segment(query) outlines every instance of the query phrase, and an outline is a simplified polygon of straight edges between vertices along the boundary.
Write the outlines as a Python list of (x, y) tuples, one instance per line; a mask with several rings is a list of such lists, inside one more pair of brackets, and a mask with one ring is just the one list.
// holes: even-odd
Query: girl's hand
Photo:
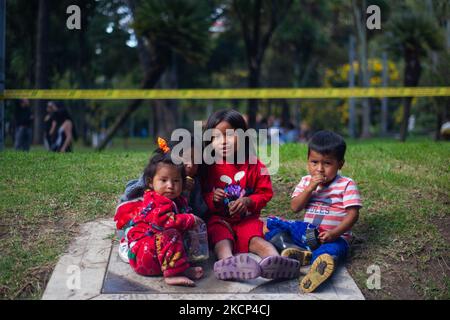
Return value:
[(338, 239), (339, 237), (339, 235), (334, 233), (333, 230), (328, 230), (330, 231), (324, 231), (319, 234), (319, 238), (322, 243), (331, 242), (332, 242)]
[(186, 190), (188, 191), (192, 191), (194, 189), (195, 185), (195, 181), (192, 177), (188, 176), (186, 176), (185, 187)]
[(226, 194), (224, 190), (219, 188), (216, 188), (214, 191), (213, 197), (213, 201), (217, 203), (222, 203), (225, 198), (226, 198)]
[(248, 210), (249, 203), (250, 199), (246, 197), (242, 197), (244, 198), (240, 198), (235, 201), (231, 202), (229, 206), (229, 211), (231, 216), (237, 215), (241, 215), (247, 212)]

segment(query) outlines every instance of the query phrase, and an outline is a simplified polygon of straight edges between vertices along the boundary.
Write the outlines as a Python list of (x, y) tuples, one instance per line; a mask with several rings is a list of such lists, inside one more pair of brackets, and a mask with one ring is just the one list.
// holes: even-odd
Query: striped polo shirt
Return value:
[[(320, 186), (313, 192), (309, 201), (305, 208), (305, 212), (304, 221), (327, 230), (333, 229), (341, 223), (347, 214), (345, 209), (352, 206), (362, 207), (362, 203), (359, 191), (354, 181), (350, 178), (337, 175), (331, 183), (324, 187)], [(303, 176), (300, 182), (296, 187), (292, 195), (293, 198), (302, 193), (309, 184), (311, 180), (311, 175)], [(348, 241), (352, 238), (352, 232), (349, 230), (341, 236)]]

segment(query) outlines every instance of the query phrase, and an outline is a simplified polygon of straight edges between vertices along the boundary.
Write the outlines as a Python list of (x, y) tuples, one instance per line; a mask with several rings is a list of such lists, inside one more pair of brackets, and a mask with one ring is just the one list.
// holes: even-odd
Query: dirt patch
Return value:
[[(421, 298), (419, 294), (414, 289), (413, 284), (406, 271), (407, 263), (401, 264), (385, 263), (382, 256), (377, 257), (370, 253), (364, 245), (360, 245), (352, 248), (352, 256), (347, 265), (348, 270), (352, 277), (354, 278), (366, 299), (370, 300), (391, 299), (395, 299), (412, 300)], [(372, 273), (369, 268), (374, 265), (380, 267), (380, 288), (369, 289), (367, 282)]]
[[(443, 248), (432, 251), (430, 245), (424, 245), (422, 249), (416, 251), (412, 254), (407, 254), (403, 253), (398, 249), (369, 248), (363, 239), (359, 239), (352, 247), (351, 257), (347, 266), (350, 273), (357, 283), (366, 299), (374, 300), (385, 299), (415, 300), (424, 299), (449, 299), (448, 285), (443, 279), (450, 279), (450, 269), (446, 261), (448, 261), (448, 251)], [(367, 272), (368, 266), (377, 265), (380, 269), (381, 289), (369, 289), (365, 283), (371, 274)], [(406, 247), (411, 244), (404, 243)]]
[[(381, 278), (381, 289), (369, 289), (365, 283), (358, 283), (363, 294), (369, 300), (389, 299), (402, 300), (417, 300), (422, 298), (414, 288), (414, 281), (410, 278), (409, 273), (406, 269), (408, 262), (401, 264), (388, 264), (380, 266)], [(365, 271), (371, 265), (370, 261), (359, 259), (354, 261), (349, 268), (350, 275), (351, 273), (352, 277), (356, 270), (364, 269)], [(371, 275), (367, 274), (367, 278)]]
[(50, 278), (52, 271), (54, 267), (54, 264), (47, 264), (42, 266), (38, 266), (27, 270), (28, 273), (27, 280), (13, 295), (12, 299), (28, 299), (31, 297), (36, 295), (45, 290), (45, 287)]
[(0, 224), (0, 240), (4, 238), (8, 235), (9, 231), (8, 232), (9, 228), (8, 225), (4, 224)]
[(435, 220), (435, 224), (438, 230), (447, 243), (450, 243), (450, 216), (447, 215), (442, 218), (439, 218)]

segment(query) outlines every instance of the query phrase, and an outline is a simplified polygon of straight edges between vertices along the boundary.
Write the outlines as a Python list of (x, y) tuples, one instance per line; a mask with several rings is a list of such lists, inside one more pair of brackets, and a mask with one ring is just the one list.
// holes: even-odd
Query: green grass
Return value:
[[(358, 239), (348, 265), (349, 270), (366, 297), (374, 299), (403, 298), (450, 299), (449, 242), (449, 218), (450, 144), (446, 142), (437, 143), (421, 139), (402, 144), (391, 140), (371, 140), (363, 142), (351, 141), (349, 145), (342, 174), (353, 178), (357, 183), (363, 196), (364, 208), (354, 230)], [(101, 217), (112, 217), (119, 196), (128, 180), (137, 177), (147, 162), (149, 153), (144, 145), (140, 145), (137, 152), (115, 149), (101, 153), (91, 152), (83, 149), (71, 154), (57, 154), (38, 151), (27, 153), (7, 151), (0, 154), (0, 298), (8, 299), (19, 298), (39, 299), (58, 259), (76, 233), (80, 224)], [(264, 211), (264, 215), (273, 214), (290, 218), (301, 218), (289, 211), (289, 196), (302, 175), (306, 174), (306, 145), (283, 145), (280, 151), (280, 168), (278, 174), (272, 176), (275, 196)], [(381, 267), (381, 290), (367, 290), (367, 267), (375, 263)]]

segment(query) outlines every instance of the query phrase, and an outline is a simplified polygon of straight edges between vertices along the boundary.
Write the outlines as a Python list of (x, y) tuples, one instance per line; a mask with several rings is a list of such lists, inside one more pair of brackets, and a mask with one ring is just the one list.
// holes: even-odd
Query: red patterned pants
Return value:
[(186, 269), (190, 267), (184, 248), (182, 235), (177, 229), (168, 229), (161, 232), (158, 232), (151, 235), (146, 235), (130, 245), (130, 250), (129, 261), (132, 268), (139, 274), (148, 276), (153, 275), (158, 275), (163, 274), (164, 278), (182, 274)]

